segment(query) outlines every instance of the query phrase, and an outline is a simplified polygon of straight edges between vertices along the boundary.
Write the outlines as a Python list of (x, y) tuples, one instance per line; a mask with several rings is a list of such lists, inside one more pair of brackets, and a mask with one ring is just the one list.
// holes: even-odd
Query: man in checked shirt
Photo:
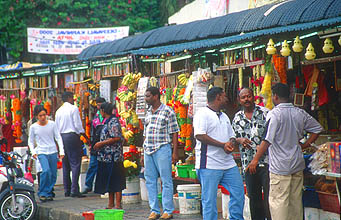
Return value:
[[(147, 112), (144, 128), (144, 163), (145, 169), (144, 173), (146, 181), (146, 185), (148, 193), (149, 203), (151, 209), (151, 213), (148, 219), (169, 219), (173, 218), (172, 213), (174, 211), (173, 196), (172, 164), (178, 161), (177, 142), (179, 129), (174, 111), (169, 107), (160, 102), (160, 93), (158, 88), (154, 87), (149, 87), (145, 93), (145, 101), (150, 107)], [(160, 218), (160, 209), (157, 196), (157, 181), (159, 176), (161, 177), (162, 185), (162, 199), (163, 213)], [(172, 148), (171, 144), (173, 144), (173, 152)]]

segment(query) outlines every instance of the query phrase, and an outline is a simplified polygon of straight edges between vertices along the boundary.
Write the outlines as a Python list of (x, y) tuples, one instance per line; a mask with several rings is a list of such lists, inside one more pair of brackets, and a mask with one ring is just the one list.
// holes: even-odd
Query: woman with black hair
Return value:
[(126, 183), (124, 171), (123, 160), (123, 140), (121, 128), (118, 118), (112, 114), (114, 107), (115, 106), (111, 104), (106, 102), (101, 105), (100, 111), (102, 115), (106, 120), (102, 129), (100, 137), (100, 141), (95, 144), (93, 148), (98, 151), (98, 166), (96, 179), (95, 186), (95, 193), (106, 194), (108, 191), (109, 195), (109, 200), (107, 208), (111, 209), (112, 208), (121, 209), (122, 190), (126, 189)]
[(52, 191), (57, 179), (57, 172), (58, 150), (55, 142), (57, 141), (59, 148), (59, 156), (61, 160), (64, 156), (64, 148), (62, 139), (56, 125), (54, 121), (47, 120), (47, 110), (41, 105), (37, 105), (34, 109), (34, 115), (38, 120), (37, 122), (31, 125), (29, 135), (28, 144), (31, 152), (34, 158), (39, 160), (42, 168), (42, 172), (40, 176), (40, 181), (38, 195), (42, 202), (49, 201), (53, 201), (53, 196)]

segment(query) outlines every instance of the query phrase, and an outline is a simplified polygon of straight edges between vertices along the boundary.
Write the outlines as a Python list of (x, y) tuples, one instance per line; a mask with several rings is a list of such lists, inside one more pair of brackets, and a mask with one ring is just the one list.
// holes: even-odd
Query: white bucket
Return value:
[(141, 199), (143, 201), (148, 201), (148, 194), (146, 186), (146, 182), (145, 179), (141, 178), (140, 179), (140, 183)]
[(126, 183), (126, 189), (122, 191), (122, 202), (123, 204), (132, 203), (136, 203), (140, 202), (141, 197), (140, 196), (140, 181), (138, 177), (135, 178), (130, 180), (127, 180)]
[(216, 199), (217, 203), (216, 201), (217, 205), (217, 209), (218, 213), (221, 213), (222, 211), (222, 193), (220, 188), (218, 188), (217, 195), (217, 201)]
[(229, 209), (228, 204), (230, 199), (230, 195), (226, 194), (222, 194), (222, 213), (223, 219), (228, 219), (229, 215)]
[[(222, 215), (223, 219), (229, 219), (229, 206), (228, 206), (230, 199), (230, 195), (224, 194), (222, 194)], [(249, 205), (249, 199), (245, 194), (245, 201), (244, 205), (243, 214), (244, 220), (251, 220), (251, 217)]]
[(196, 214), (200, 213), (200, 207), (201, 189), (200, 184), (186, 184), (184, 185), (178, 185), (177, 187), (179, 202), (179, 206), (180, 214)]

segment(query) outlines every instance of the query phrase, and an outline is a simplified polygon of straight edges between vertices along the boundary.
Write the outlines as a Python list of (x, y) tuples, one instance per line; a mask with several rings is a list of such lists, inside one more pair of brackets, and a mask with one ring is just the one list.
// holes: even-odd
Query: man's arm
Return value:
[(172, 136), (173, 151), (172, 158), (172, 162), (173, 164), (177, 162), (179, 158), (178, 157), (178, 133), (173, 133)]
[(249, 164), (245, 171), (246, 173), (249, 169), (249, 171), (251, 174), (256, 173), (256, 168), (258, 164), (258, 162), (261, 157), (267, 150), (270, 145), (269, 141), (263, 140), (261, 143), (259, 148), (258, 149), (256, 154), (253, 159)]
[(218, 147), (224, 148), (225, 144), (225, 143), (218, 141), (212, 138), (206, 134), (199, 134), (195, 135), (195, 138), (199, 140), (200, 142), (204, 144), (211, 145)]
[(319, 136), (319, 134), (313, 133), (311, 133), (309, 137), (305, 143), (303, 144), (301, 144), (302, 151), (303, 150), (306, 148), (310, 147), (312, 143), (316, 141), (316, 140)]

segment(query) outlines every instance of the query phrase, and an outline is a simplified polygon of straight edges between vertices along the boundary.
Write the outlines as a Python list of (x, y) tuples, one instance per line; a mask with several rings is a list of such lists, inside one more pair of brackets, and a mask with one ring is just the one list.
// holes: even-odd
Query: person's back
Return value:
[(299, 140), (303, 138), (304, 131), (307, 127), (311, 133), (320, 128), (319, 126), (311, 127), (311, 117), (308, 113), (303, 110), (293, 106), (291, 103), (281, 103), (268, 113), (268, 123), (276, 123), (277, 131), (268, 131), (269, 134), (274, 134), (267, 138), (273, 138), (272, 144), (276, 147), (270, 147), (269, 152), (271, 160), (270, 165), (270, 171), (277, 174), (286, 175), (294, 173), (304, 169), (305, 165), (301, 148), (299, 144)]

